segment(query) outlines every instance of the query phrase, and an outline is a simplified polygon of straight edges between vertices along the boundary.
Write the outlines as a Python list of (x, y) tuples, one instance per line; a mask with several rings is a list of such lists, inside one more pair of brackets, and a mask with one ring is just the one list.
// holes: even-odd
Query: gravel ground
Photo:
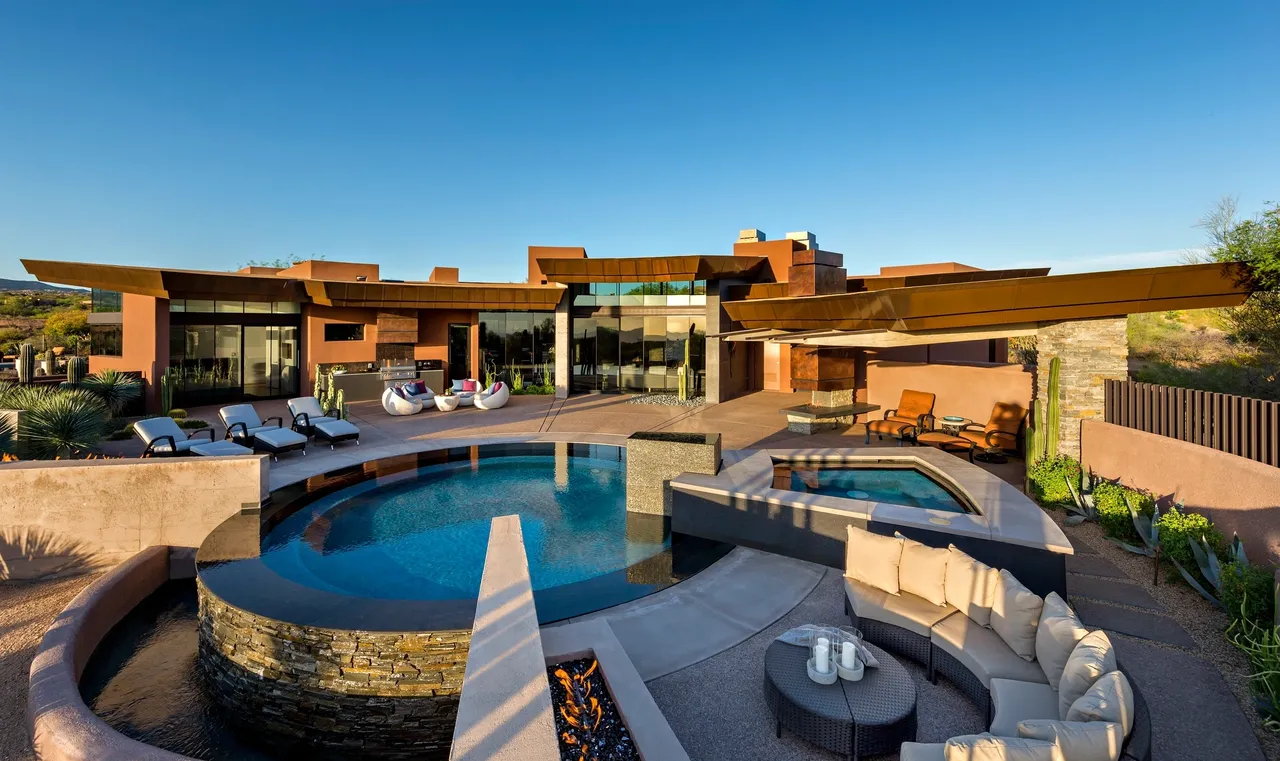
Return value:
[(57, 614), (63, 610), (71, 599), (99, 575), (94, 574), (41, 582), (0, 582), (0, 759), (7, 761), (26, 761), (34, 758), (28, 735), (26, 713), (28, 674), (31, 662), (40, 639)]
[[(1166, 613), (1187, 631), (1201, 648), (1197, 654), (1216, 667), (1240, 704), (1241, 710), (1253, 728), (1265, 755), (1271, 761), (1280, 761), (1280, 734), (1264, 730), (1261, 718), (1253, 705), (1248, 683), (1250, 669), (1246, 657), (1226, 640), (1225, 631), (1229, 623), (1225, 613), (1207, 602), (1178, 576), (1177, 571), (1167, 564), (1161, 569), (1159, 586), (1153, 585), (1152, 559), (1125, 551), (1108, 540), (1098, 523), (1087, 523), (1063, 529), (1069, 538), (1080, 537), (1103, 557), (1125, 571), (1133, 582), (1146, 590), (1167, 609)], [(1048, 515), (1061, 526), (1066, 515), (1063, 510), (1048, 510)], [(1158, 646), (1179, 649), (1160, 643), (1150, 643)]]
[[(774, 722), (764, 701), (762, 665), (765, 651), (777, 636), (795, 626), (810, 623), (839, 625), (849, 623), (843, 612), (841, 572), (829, 569), (821, 582), (796, 608), (770, 627), (727, 651), (647, 684), (658, 705), (690, 757), (699, 761), (814, 761), (844, 757), (822, 751), (784, 730), (781, 740), (774, 737)], [(916, 684), (919, 723), (918, 740), (922, 742), (941, 742), (952, 736), (985, 731), (983, 717), (975, 705), (943, 678), (936, 686), (928, 683), (925, 669), (909, 659), (895, 656), (909, 670)], [(880, 759), (897, 759), (896, 755), (876, 757)]]
[(699, 396), (684, 400), (679, 399), (678, 394), (646, 394), (634, 396), (627, 400), (627, 404), (643, 404), (686, 407), (699, 407), (705, 405), (705, 396)]

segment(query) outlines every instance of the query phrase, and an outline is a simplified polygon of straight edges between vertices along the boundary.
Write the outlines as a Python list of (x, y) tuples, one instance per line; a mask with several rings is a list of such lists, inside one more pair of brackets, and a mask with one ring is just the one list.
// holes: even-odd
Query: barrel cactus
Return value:
[(88, 373), (88, 359), (85, 357), (73, 357), (68, 361), (67, 368), (67, 381), (72, 384), (80, 384)]
[(35, 376), (35, 351), (33, 345), (29, 343), (23, 343), (20, 348), (17, 363), (17, 368), (18, 378), (20, 383), (28, 384), (32, 382)]

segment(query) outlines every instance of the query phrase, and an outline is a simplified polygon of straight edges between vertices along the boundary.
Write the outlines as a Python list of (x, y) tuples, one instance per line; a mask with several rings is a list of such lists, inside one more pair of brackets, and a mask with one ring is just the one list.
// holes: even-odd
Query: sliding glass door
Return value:
[(299, 327), (290, 325), (188, 324), (170, 324), (170, 366), (178, 373), (179, 379), (174, 406), (183, 407), (231, 403), (260, 399), (297, 396), (299, 391)]

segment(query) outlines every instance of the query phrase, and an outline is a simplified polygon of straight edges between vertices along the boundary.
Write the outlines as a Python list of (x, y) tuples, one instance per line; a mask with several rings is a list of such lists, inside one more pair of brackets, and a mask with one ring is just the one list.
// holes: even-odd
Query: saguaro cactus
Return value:
[(29, 343), (23, 343), (20, 348), (17, 363), (17, 370), (19, 382), (27, 384), (32, 383), (35, 375), (35, 351), (33, 345)]
[(1047, 395), (1045, 415), (1045, 456), (1051, 459), (1056, 458), (1058, 452), (1060, 424), (1060, 377), (1061, 359), (1055, 356), (1050, 360), (1047, 387)]
[(67, 364), (67, 379), (69, 383), (78, 385), (84, 379), (88, 372), (88, 359), (84, 357), (72, 357)]
[(178, 383), (178, 374), (172, 367), (168, 367), (160, 378), (159, 389), (159, 397), (161, 412), (162, 415), (167, 416), (173, 408), (173, 398), (174, 392)]

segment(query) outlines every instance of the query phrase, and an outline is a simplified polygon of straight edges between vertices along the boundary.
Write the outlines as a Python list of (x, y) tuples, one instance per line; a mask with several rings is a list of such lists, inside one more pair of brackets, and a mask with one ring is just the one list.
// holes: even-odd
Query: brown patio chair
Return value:
[(989, 421), (984, 426), (977, 423), (968, 424), (958, 432), (958, 436), (970, 440), (990, 453), (1005, 450), (1017, 451), (1019, 438), (1018, 434), (1028, 410), (1017, 404), (999, 402), (994, 405)]
[(881, 441), (884, 435), (890, 435), (898, 438), (901, 445), (901, 439), (913, 437), (919, 430), (927, 430), (931, 428), (932, 413), (936, 394), (907, 389), (902, 392), (898, 408), (886, 410), (883, 420), (871, 421), (866, 425), (866, 443), (870, 444), (870, 436), (874, 432)]

